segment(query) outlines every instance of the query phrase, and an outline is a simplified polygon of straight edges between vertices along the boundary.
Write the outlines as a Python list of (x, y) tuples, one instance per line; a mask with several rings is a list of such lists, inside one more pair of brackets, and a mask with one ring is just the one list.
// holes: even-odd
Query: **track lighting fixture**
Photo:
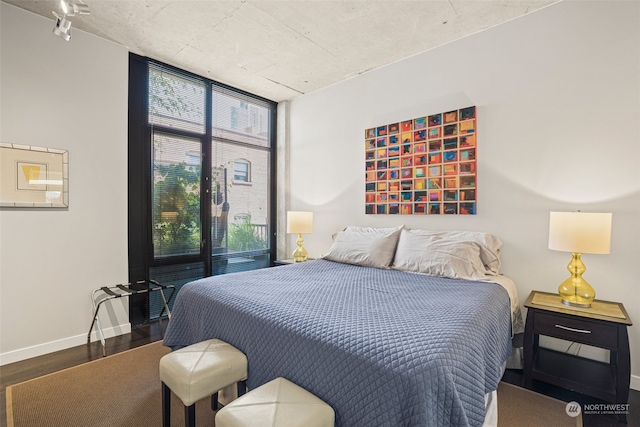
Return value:
[(52, 13), (56, 16), (56, 22), (53, 31), (54, 34), (61, 37), (66, 41), (69, 41), (71, 37), (71, 22), (66, 19), (66, 17), (61, 17), (55, 12)]
[(54, 11), (52, 12), (56, 19), (55, 25), (52, 32), (66, 41), (69, 41), (71, 37), (71, 21), (68, 20), (67, 17), (78, 15), (86, 15), (90, 14), (89, 6), (84, 3), (80, 0), (74, 3), (73, 0), (68, 1), (64, 0), (60, 0), (60, 4), (61, 16)]
[(64, 0), (61, 0), (61, 9), (65, 16), (74, 16), (77, 14), (82, 15), (86, 15), (90, 14), (89, 6), (80, 1), (77, 3), (68, 2)]

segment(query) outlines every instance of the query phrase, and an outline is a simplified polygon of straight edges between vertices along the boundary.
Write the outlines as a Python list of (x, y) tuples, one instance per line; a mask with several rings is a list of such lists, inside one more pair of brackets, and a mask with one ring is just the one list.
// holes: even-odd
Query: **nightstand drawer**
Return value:
[(596, 346), (608, 348), (617, 348), (618, 344), (618, 328), (616, 327), (577, 318), (570, 318), (556, 315), (536, 312), (534, 318), (534, 329), (535, 333)]

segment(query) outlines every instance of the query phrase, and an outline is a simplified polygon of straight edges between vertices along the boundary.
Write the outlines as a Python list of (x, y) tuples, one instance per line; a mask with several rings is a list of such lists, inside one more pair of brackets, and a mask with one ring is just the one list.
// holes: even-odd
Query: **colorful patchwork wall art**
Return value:
[(460, 109), (376, 127), (365, 130), (365, 214), (476, 214), (477, 193), (476, 168), (476, 106)]

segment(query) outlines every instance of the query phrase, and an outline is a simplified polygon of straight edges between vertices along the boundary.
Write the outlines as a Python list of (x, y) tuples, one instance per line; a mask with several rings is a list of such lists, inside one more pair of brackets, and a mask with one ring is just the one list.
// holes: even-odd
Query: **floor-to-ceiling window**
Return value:
[[(129, 248), (130, 280), (150, 279), (180, 287), (189, 281), (209, 276), (266, 267), (270, 265), (275, 251), (274, 217), (275, 209), (275, 137), (276, 103), (259, 97), (148, 59), (132, 54), (130, 58), (129, 143)], [(159, 295), (152, 294), (131, 299), (131, 321), (135, 325), (158, 317), (161, 307)]]

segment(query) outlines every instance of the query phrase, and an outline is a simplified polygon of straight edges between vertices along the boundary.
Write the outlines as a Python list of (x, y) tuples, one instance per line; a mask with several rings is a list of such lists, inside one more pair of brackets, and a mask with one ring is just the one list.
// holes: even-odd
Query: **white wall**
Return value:
[[(69, 150), (70, 205), (68, 209), (3, 209), (0, 214), (0, 363), (4, 364), (84, 343), (92, 317), (90, 297), (93, 288), (127, 282), (128, 275), (127, 242), (127, 140), (128, 52), (126, 48), (76, 30), (70, 42), (66, 42), (52, 34), (53, 21), (1, 2), (1, 32), (0, 95), (1, 105), (0, 140), (5, 142), (65, 149)], [(124, 333), (130, 328), (125, 298), (103, 312), (104, 327), (115, 333)]]
[[(515, 280), (522, 303), (533, 289), (553, 292), (566, 277), (571, 254), (547, 250), (549, 211), (578, 211), (613, 212), (612, 248), (610, 255), (584, 255), (587, 280), (595, 287), (599, 299), (623, 302), (635, 325), (629, 328), (632, 359), (632, 387), (640, 390), (640, 301), (637, 274), (640, 257), (640, 79), (640, 2), (566, 1), (458, 41), (293, 100), (290, 105), (290, 192), (288, 209), (314, 211), (314, 233), (305, 237), (305, 246), (312, 257), (318, 257), (331, 246), (331, 234), (348, 225), (392, 226), (403, 223), (416, 228), (489, 231), (503, 239), (503, 273)], [(364, 129), (471, 105), (478, 106), (478, 214), (474, 216), (377, 216), (364, 214)], [(288, 254), (293, 250), (294, 237), (289, 238)]]

